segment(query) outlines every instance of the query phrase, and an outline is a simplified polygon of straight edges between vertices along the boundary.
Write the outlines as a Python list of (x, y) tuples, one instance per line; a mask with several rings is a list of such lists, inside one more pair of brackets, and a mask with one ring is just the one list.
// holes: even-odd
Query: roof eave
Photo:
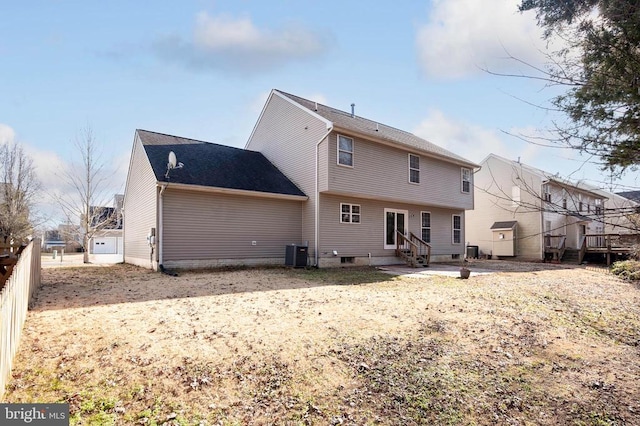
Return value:
[(391, 140), (366, 133), (359, 132), (351, 128), (335, 125), (333, 131), (340, 131), (351, 135), (360, 137), (364, 139), (371, 140), (378, 143), (397, 148), (401, 148), (410, 151), (455, 164), (474, 169), (479, 170), (481, 166), (472, 162), (458, 159), (438, 154), (431, 151), (425, 150), (415, 146), (400, 143)]
[(308, 200), (308, 196), (304, 195), (297, 195), (277, 193), (256, 191), (219, 187), (199, 185), (157, 181), (157, 187), (173, 188), (201, 192), (222, 194), (229, 195), (236, 195), (263, 198), (279, 199), (283, 200), (304, 201)]
[(548, 182), (552, 182), (557, 184), (563, 187), (572, 188), (581, 192), (586, 193), (597, 198), (606, 200), (610, 198), (603, 195), (587, 189), (581, 188), (575, 184), (563, 181), (559, 179), (555, 179), (554, 177), (545, 176), (546, 180), (542, 183)]

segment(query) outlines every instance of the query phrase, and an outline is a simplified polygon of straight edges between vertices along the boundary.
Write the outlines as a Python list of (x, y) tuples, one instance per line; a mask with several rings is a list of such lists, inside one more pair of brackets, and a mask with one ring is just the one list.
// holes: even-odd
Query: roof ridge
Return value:
[(237, 147), (232, 146), (220, 143), (207, 141), (175, 135), (165, 133), (161, 132), (151, 131), (143, 129), (136, 129), (136, 132), (139, 131), (150, 133), (163, 136), (192, 141), (201, 143), (205, 144), (221, 146), (222, 147), (240, 150), (247, 152), (258, 152), (258, 151), (246, 149), (245, 148)]
[(136, 132), (140, 131), (165, 136), (181, 139), (190, 140), (203, 143), (227, 146), (227, 145), (218, 144), (218, 143), (191, 138), (166, 133), (153, 131), (142, 129), (136, 129)]
[[(273, 89), (275, 93), (298, 105), (309, 113), (316, 114), (323, 119), (333, 123), (334, 128), (361, 134), (366, 138), (373, 138), (406, 149), (414, 149), (445, 160), (467, 167), (478, 167), (477, 164), (433, 142), (419, 136), (414, 133), (367, 118), (350, 113), (346, 111), (279, 90)], [(314, 102), (319, 106), (316, 110), (313, 106)]]
[[(277, 89), (273, 89), (284, 95), (304, 100), (308, 102), (316, 103), (335, 112), (339, 113), (346, 116), (351, 117), (352, 115), (350, 112), (346, 111), (312, 100), (293, 94)], [(370, 122), (375, 123), (394, 130), (419, 138), (430, 143), (434, 143), (418, 136), (411, 132), (374, 120), (361, 116), (353, 114), (354, 118), (356, 118)], [(307, 108), (303, 104), (302, 107)]]

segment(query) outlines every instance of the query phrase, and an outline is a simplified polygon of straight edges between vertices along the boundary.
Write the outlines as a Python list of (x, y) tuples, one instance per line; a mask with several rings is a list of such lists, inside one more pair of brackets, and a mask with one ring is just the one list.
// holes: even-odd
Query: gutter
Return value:
[(169, 184), (163, 183), (158, 185), (160, 188), (159, 196), (158, 200), (159, 204), (158, 213), (159, 213), (158, 222), (156, 242), (158, 246), (158, 264), (160, 267), (163, 263), (163, 194)]
[(314, 249), (314, 265), (317, 269), (319, 256), (318, 252), (319, 248), (319, 208), (320, 204), (319, 193), (319, 147), (322, 142), (326, 139), (333, 130), (333, 126), (328, 126), (327, 131), (320, 139), (316, 144), (315, 151), (315, 192), (314, 190), (315, 197), (314, 220), (315, 224)]

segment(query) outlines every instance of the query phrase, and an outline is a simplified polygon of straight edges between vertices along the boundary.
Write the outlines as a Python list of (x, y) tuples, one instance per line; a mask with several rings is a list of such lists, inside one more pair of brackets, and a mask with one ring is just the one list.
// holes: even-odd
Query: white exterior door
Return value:
[(384, 249), (396, 249), (396, 230), (407, 236), (408, 228), (408, 211), (404, 210), (388, 209), (384, 208), (384, 213)]

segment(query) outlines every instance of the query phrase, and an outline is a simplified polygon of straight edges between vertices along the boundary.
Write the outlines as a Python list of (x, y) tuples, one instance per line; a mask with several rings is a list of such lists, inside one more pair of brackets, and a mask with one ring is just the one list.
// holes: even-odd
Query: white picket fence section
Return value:
[(24, 324), (26, 319), (29, 306), (40, 284), (41, 274), (40, 240), (36, 239), (31, 241), (27, 247), (23, 250), (11, 274), (0, 292), (0, 402), (4, 394), (6, 385), (10, 376), (14, 358), (17, 352)]

